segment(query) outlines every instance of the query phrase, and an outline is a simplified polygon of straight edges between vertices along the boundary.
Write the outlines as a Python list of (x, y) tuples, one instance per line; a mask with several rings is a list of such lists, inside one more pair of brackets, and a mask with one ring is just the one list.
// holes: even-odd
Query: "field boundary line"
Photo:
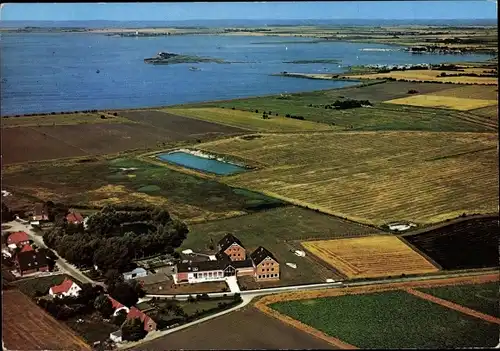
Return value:
[(429, 262), (435, 266), (438, 270), (442, 271), (445, 269), (428, 255), (422, 251), (420, 250), (414, 245), (401, 236), (396, 236), (397, 238), (415, 252), (424, 258)]
[(259, 302), (267, 305), (276, 302), (300, 300), (328, 297), (339, 296), (347, 294), (365, 294), (409, 288), (428, 288), (441, 286), (477, 284), (500, 281), (497, 273), (488, 273), (486, 274), (470, 275), (447, 278), (439, 278), (422, 281), (422, 280), (391, 283), (391, 282), (372, 285), (349, 286), (349, 281), (345, 282), (343, 287), (332, 289), (321, 289), (309, 291), (301, 291), (287, 292), (263, 297)]
[[(71, 147), (81, 151), (86, 155), (83, 156), (93, 156), (94, 154), (84, 149), (71, 144), (56, 137), (52, 135), (47, 132), (43, 133), (39, 131), (32, 127), (27, 127), (25, 128), (29, 129), (42, 136), (47, 136), (53, 139), (62, 144), (65, 144), (71, 146)], [(79, 157), (84, 157), (82, 156), (76, 156)], [(44, 161), (46, 160), (41, 160)]]
[(343, 341), (339, 339), (328, 335), (319, 330), (301, 322), (288, 316), (282, 314), (268, 307), (265, 303), (261, 303), (262, 300), (259, 300), (254, 306), (260, 311), (265, 314), (293, 327), (301, 331), (323, 340), (334, 346), (335, 346), (341, 349), (359, 349), (355, 346), (350, 344)]
[(410, 294), (422, 299), (427, 300), (453, 310), (484, 320), (488, 322), (493, 323), (500, 325), (500, 319), (492, 316), (469, 308), (441, 298), (416, 290), (412, 288), (406, 288), (405, 291)]

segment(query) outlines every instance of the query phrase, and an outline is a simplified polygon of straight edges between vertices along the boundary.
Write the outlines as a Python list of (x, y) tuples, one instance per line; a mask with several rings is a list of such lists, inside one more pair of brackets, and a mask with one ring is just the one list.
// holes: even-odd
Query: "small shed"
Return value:
[(117, 330), (117, 331), (110, 333), (110, 335), (109, 336), (112, 341), (116, 343), (122, 342), (122, 334), (121, 330)]
[(143, 268), (141, 267), (139, 267), (129, 272), (123, 273), (123, 276), (124, 280), (128, 280), (137, 278), (142, 277), (144, 277), (148, 275), (147, 271)]

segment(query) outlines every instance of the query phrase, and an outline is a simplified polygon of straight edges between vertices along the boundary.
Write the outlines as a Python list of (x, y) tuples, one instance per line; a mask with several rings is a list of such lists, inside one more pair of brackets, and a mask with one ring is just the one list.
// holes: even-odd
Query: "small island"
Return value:
[(171, 53), (163, 52), (159, 52), (156, 56), (152, 58), (148, 58), (144, 59), (144, 63), (155, 64), (164, 64), (168, 65), (168, 64), (191, 63), (213, 62), (216, 63), (226, 63), (224, 60), (220, 59), (199, 57), (197, 56), (183, 55)]

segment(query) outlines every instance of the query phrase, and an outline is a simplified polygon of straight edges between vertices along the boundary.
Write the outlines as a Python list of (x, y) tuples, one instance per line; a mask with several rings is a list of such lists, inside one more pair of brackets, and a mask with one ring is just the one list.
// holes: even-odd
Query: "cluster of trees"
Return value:
[(128, 281), (124, 281), (122, 275), (119, 271), (115, 269), (110, 269), (105, 274), (105, 281), (109, 295), (124, 305), (128, 307), (133, 306), (138, 303), (139, 298), (145, 297), (145, 292), (142, 287), (137, 281), (133, 280)]
[(306, 119), (302, 116), (298, 116), (287, 114), (286, 113), (285, 117), (295, 119), (301, 120), (305, 120)]
[(371, 102), (367, 100), (366, 100), (365, 100), (345, 99), (347, 100), (337, 100), (331, 105), (336, 109), (345, 109), (356, 108), (364, 106), (372, 106)]
[(225, 297), (219, 298), (211, 298), (206, 294), (199, 294), (194, 297), (190, 295), (188, 298), (188, 302), (194, 304), (200, 301), (216, 300), (220, 300), (217, 305), (211, 308), (202, 310), (197, 310), (189, 316), (175, 300), (162, 300), (162, 304), (160, 305), (156, 303), (156, 298), (154, 298), (149, 302), (156, 307), (156, 314), (151, 314), (151, 316), (156, 322), (159, 330), (161, 330), (178, 323), (187, 323), (204, 315), (224, 310), (238, 304), (242, 301), (240, 294), (236, 293), (230, 301)]
[(14, 214), (8, 207), (4, 202), (1, 202), (1, 222), (8, 222), (14, 220)]
[(466, 73), (450, 74), (443, 72), (438, 76), (442, 77), (456, 77), (460, 76), (477, 77), (498, 77), (498, 76), (497, 72), (496, 72), (492, 71), (494, 72), (480, 73)]
[(455, 71), (464, 71), (464, 69), (462, 69), (454, 64), (441, 64), (437, 65), (432, 65), (431, 68), (433, 70), (438, 70)]
[[(179, 247), (187, 236), (188, 228), (183, 222), (171, 218), (167, 211), (157, 208), (150, 210), (131, 212), (120, 212), (110, 206), (106, 207), (89, 217), (86, 230), (83, 226), (64, 222), (57, 222), (53, 229), (44, 235), (44, 241), (51, 248), (57, 251), (60, 255), (71, 263), (81, 267), (88, 267), (97, 266), (103, 273), (113, 268), (121, 272), (134, 268), (131, 260), (165, 252), (169, 254), (173, 253), (175, 248)], [(128, 225), (133, 223), (141, 223), (146, 229), (142, 231), (126, 231), (122, 229), (124, 225)]]

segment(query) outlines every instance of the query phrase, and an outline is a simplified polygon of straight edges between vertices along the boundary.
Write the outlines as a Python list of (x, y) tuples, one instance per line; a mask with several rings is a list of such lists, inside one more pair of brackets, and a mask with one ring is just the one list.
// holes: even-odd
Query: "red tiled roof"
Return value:
[(80, 223), (83, 222), (83, 217), (80, 213), (74, 212), (70, 212), (66, 217), (67, 221), (70, 222), (76, 222)]
[(7, 241), (8, 244), (18, 244), (21, 242), (25, 241), (29, 241), (29, 238), (26, 232), (20, 231), (19, 232), (15, 232), (9, 235)]
[(69, 291), (69, 290), (73, 284), (73, 281), (67, 278), (65, 278), (65, 280), (59, 285), (54, 286), (51, 288), (53, 293), (56, 294), (64, 293)]
[(34, 251), (33, 247), (31, 245), (27, 244), (25, 245), (24, 245), (20, 251), (21, 252), (23, 252)]
[(111, 296), (107, 295), (108, 299), (111, 301), (113, 309), (116, 310), (122, 307), (126, 307), (125, 306), (113, 298)]
[(144, 329), (147, 331), (149, 331), (148, 327), (147, 326), (148, 322), (152, 319), (150, 317), (146, 315), (146, 314), (135, 307), (131, 307), (127, 315), (127, 319), (131, 319), (138, 318), (142, 321), (144, 325)]

